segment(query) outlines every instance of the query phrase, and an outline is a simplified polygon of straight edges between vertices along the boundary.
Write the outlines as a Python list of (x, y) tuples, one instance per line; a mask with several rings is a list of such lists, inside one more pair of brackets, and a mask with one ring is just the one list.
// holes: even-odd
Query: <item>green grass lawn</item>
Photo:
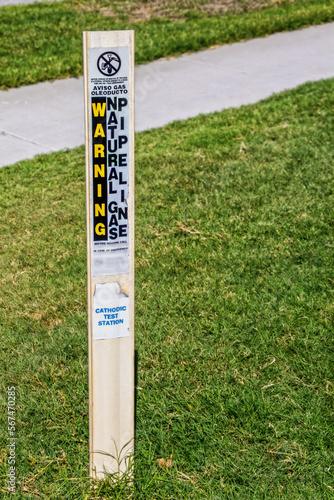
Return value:
[[(119, 0), (94, 2), (81, 0), (69, 0), (65, 2), (52, 2), (0, 8), (0, 90), (59, 78), (76, 77), (82, 74), (82, 30), (101, 30), (136, 29), (136, 63), (140, 64), (160, 58), (190, 51), (197, 51), (214, 45), (229, 43), (266, 35), (276, 32), (297, 29), (334, 20), (334, 2), (326, 0), (297, 0), (289, 2), (262, 0), (235, 0), (218, 2), (227, 8), (220, 9), (212, 9), (216, 2), (185, 0), (178, 2), (174, 0), (149, 2), (142, 0), (129, 0), (125, 2)], [(147, 13), (142, 16), (134, 14), (142, 12)], [(110, 4), (114, 9), (104, 7)], [(267, 6), (274, 3), (274, 7)]]
[[(121, 484), (115, 487), (106, 484), (88, 494), (88, 398), (84, 148), (42, 156), (0, 170), (1, 242), (1, 394), (3, 409), (7, 404), (7, 387), (17, 387), (17, 498), (55, 499), (124, 498), (144, 499), (333, 499), (334, 366), (333, 362), (334, 284), (333, 249), (334, 185), (332, 133), (333, 129), (334, 80), (308, 84), (257, 104), (197, 118), (136, 135), (136, 330), (137, 376), (135, 485)], [(5, 499), (8, 451), (6, 411), (0, 417), (2, 490)], [(172, 456), (173, 467), (159, 467), (158, 460)]]

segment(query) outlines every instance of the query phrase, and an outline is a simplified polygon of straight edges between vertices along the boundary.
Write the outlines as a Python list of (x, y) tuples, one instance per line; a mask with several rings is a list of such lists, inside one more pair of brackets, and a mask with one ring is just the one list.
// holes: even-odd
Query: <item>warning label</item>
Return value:
[(129, 184), (129, 109), (128, 63), (129, 56), (127, 46), (108, 50), (102, 49), (90, 49), (89, 56), (89, 67), (91, 134), (91, 198), (92, 242), (92, 275), (102, 275), (119, 274), (129, 272), (128, 255), (129, 236), (128, 213), (128, 207), (127, 203)]

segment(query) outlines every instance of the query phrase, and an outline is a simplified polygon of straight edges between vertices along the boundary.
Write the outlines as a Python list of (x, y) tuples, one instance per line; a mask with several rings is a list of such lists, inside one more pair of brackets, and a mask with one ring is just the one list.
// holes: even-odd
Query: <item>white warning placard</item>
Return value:
[(90, 48), (88, 54), (88, 66), (90, 133), (91, 152), (90, 156), (91, 198), (91, 240), (92, 272), (93, 276), (122, 274), (129, 272), (129, 230), (128, 207), (129, 185), (129, 166), (131, 161), (130, 134), (130, 119), (129, 110), (132, 97), (129, 79), (129, 47), (111, 47), (110, 49), (102, 48)]
[(129, 336), (129, 297), (117, 282), (112, 283), (96, 284), (93, 302), (93, 340), (111, 339)]

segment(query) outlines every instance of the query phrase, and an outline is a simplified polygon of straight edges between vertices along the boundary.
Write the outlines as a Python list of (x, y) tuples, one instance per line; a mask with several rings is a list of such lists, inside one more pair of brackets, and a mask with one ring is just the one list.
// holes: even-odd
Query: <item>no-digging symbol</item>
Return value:
[(121, 60), (119, 56), (114, 52), (109, 51), (104, 53), (98, 58), (97, 65), (99, 71), (105, 76), (114, 76), (119, 70), (121, 66)]

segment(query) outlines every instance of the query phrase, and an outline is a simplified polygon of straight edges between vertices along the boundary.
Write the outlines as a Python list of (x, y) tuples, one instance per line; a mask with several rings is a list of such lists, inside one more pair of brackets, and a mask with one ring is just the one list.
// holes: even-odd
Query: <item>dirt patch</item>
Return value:
[(185, 19), (192, 15), (201, 14), (205, 16), (222, 15), (228, 13), (242, 13), (282, 5), (282, 3), (293, 3), (293, 0), (215, 0), (208, 2), (204, 0), (124, 0), (116, 0), (112, 1), (104, 0), (96, 0), (92, 2), (87, 0), (78, 0), (76, 3), (76, 8), (97, 13), (103, 16), (117, 18), (125, 19), (130, 22), (138, 22), (152, 19), (153, 18), (180, 20)]

